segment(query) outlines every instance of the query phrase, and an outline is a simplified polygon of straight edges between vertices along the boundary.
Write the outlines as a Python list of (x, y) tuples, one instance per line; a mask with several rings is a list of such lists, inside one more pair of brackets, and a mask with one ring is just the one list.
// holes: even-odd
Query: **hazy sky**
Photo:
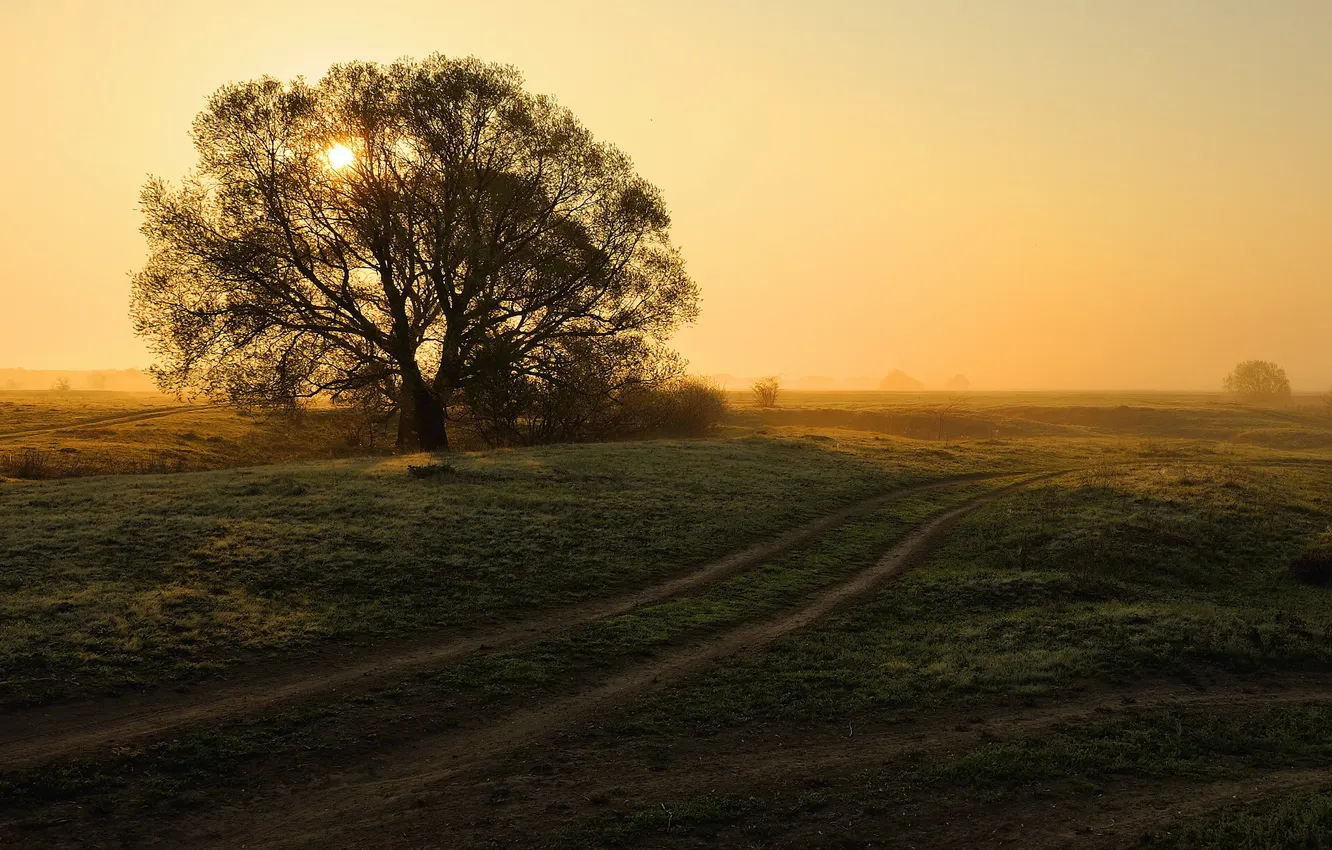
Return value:
[(136, 196), (148, 173), (179, 179), (193, 163), (188, 124), (219, 84), (263, 75), (319, 77), (333, 62), (441, 52), (515, 64), (535, 91), (553, 94), (602, 138), (620, 145), (663, 191), (675, 217), (675, 234), (704, 293), (702, 318), (676, 340), (698, 372), (881, 375), (897, 367), (935, 384), (959, 371), (986, 388), (1214, 388), (1236, 360), (1258, 357), (1283, 363), (1298, 389), (1332, 385), (1332, 4), (1324, 0), (660, 0), (472, 0), (229, 0), (223, 3), (186, 0), (0, 0), (0, 258), (0, 366), (71, 368), (146, 366), (149, 358), (127, 322), (128, 275), (144, 258)]

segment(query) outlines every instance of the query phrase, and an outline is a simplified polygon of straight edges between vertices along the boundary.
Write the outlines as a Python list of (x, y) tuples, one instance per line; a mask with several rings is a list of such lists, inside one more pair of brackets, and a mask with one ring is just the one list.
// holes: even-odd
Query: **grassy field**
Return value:
[(155, 393), (136, 393), (93, 391), (26, 391), (0, 390), (0, 436), (37, 429), (75, 426), (137, 414), (162, 411), (183, 406), (171, 396)]
[(1297, 395), (1290, 406), (1279, 409), (1263, 409), (1241, 404), (1222, 394), (1138, 393), (973, 393), (801, 392), (782, 392), (777, 408), (758, 409), (751, 394), (730, 392), (734, 423), (750, 426), (801, 426), (846, 428), (944, 442), (984, 438), (1038, 438), (1043, 437), (1160, 440), (1248, 445), (1289, 450), (1324, 450), (1332, 448), (1332, 410), (1323, 396)]
[[(388, 634), (473, 624), (640, 583), (718, 555), (858, 497), (912, 481), (979, 470), (978, 459), (925, 451), (878, 452), (873, 443), (834, 448), (810, 440), (761, 440), (573, 446), (469, 456), (439, 475), (412, 476), (410, 459), (371, 459), (173, 476), (99, 477), (50, 482), (14, 482), (0, 489), (0, 558), (6, 564), (0, 661), (10, 673), (0, 688), (0, 705), (151, 681), (237, 661), (240, 649), (277, 650), (335, 636)], [(1019, 468), (1031, 458), (1011, 448), (986, 455), (984, 468)]]
[(150, 473), (206, 470), (301, 460), (353, 456), (386, 451), (392, 442), (381, 428), (372, 433), (363, 419), (345, 411), (312, 410), (295, 419), (286, 416), (240, 412), (203, 404), (189, 404), (161, 394), (99, 391), (0, 391), (0, 477), (44, 479), (125, 473)]
[[(1015, 397), (974, 401), (964, 415), (1002, 427), (986, 436), (895, 434), (884, 422), (925, 422), (935, 401), (880, 394), (789, 394), (777, 412), (738, 407), (716, 439), (549, 447), (430, 458), (313, 454), (259, 467), (0, 483), (0, 842), (15, 846), (216, 846), (697, 847), (1317, 847), (1331, 842), (1332, 590), (1293, 579), (1291, 560), (1332, 528), (1332, 454), (1319, 441), (1330, 423), (1313, 407), (1264, 412), (1195, 397)], [(207, 437), (230, 428), (282, 429), (221, 410), (192, 409), (146, 420), (156, 446), (175, 427)], [(71, 397), (61, 411), (13, 411), (9, 431), (82, 423), (105, 412)], [(232, 468), (249, 456), (224, 453), (194, 462)], [(162, 412), (124, 400), (115, 417)], [(122, 438), (84, 448), (126, 452)]]
[[(886, 796), (920, 806), (964, 788), (985, 799), (1021, 808), (1035, 799), (1096, 798), (1125, 776), (1161, 784), (1234, 779), (1267, 771), (1324, 767), (1332, 751), (1325, 729), (1332, 718), (1332, 680), (1312, 674), (1332, 669), (1332, 614), (1326, 589), (1301, 586), (1286, 575), (1289, 559), (1332, 518), (1332, 471), (1325, 468), (1227, 467), (1179, 463), (1146, 470), (1129, 466), (1107, 475), (1074, 474), (1030, 489), (966, 519), (930, 561), (854, 612), (726, 665), (631, 712), (598, 736), (603, 757), (617, 764), (648, 763), (678, 741), (782, 738), (795, 730), (911, 727), (939, 712), (955, 722), (940, 733), (976, 739), (941, 758), (926, 747), (884, 770), (867, 758), (862, 775), (819, 783), (819, 806), (786, 808), (718, 795), (672, 798), (668, 806), (708, 814), (692, 826), (701, 834), (810, 840), (811, 832), (849, 835), (877, 820), (876, 833), (891, 834), (905, 825), (874, 802)], [(1159, 824), (1143, 833), (1167, 846), (1307, 846), (1274, 840), (1287, 823), (1230, 825), (1231, 814), (1221, 813), (1217, 822), (1191, 823), (1184, 839)], [(663, 827), (650, 805), (625, 823), (598, 823), (579, 838), (582, 845), (638, 843)], [(1056, 706), (1086, 704), (1034, 727), (986, 720), (1019, 705)], [(1290, 816), (1296, 833), (1326, 822), (1326, 797), (1304, 794)], [(1248, 844), (1198, 845), (1198, 836), (1230, 828), (1254, 831)], [(1148, 695), (1180, 682), (1201, 699), (1153, 705)], [(1268, 685), (1283, 686), (1270, 701), (1255, 693)]]

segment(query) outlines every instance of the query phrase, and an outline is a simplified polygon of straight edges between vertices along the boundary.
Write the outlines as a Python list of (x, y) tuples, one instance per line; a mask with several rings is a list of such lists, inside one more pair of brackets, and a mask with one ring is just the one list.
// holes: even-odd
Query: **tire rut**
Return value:
[(518, 648), (592, 621), (622, 614), (728, 577), (790, 551), (837, 526), (902, 498), (964, 483), (1023, 474), (1006, 472), (964, 475), (903, 487), (850, 505), (789, 530), (762, 543), (724, 557), (650, 587), (609, 598), (580, 603), (508, 625), (406, 643), (402, 642), (325, 661), (307, 658), (193, 688), (189, 693), (161, 692), (31, 708), (6, 717), (0, 732), (0, 762), (8, 770), (20, 769), (47, 760), (86, 754), (216, 721), (258, 713), (282, 705), (353, 690), (365, 690), (393, 678), (428, 669), (438, 669), (480, 651)]
[(389, 763), (376, 778), (305, 792), (285, 799), (281, 809), (268, 814), (236, 834), (237, 813), (230, 813), (221, 831), (228, 834), (212, 847), (305, 846), (330, 842), (344, 847), (329, 830), (331, 820), (348, 829), (379, 821), (386, 813), (408, 809), (421, 794), (501, 759), (522, 746), (538, 742), (581, 721), (612, 710), (646, 692), (704, 670), (720, 658), (750, 649), (805, 627), (866, 596), (930, 550), (959, 518), (1018, 490), (1063, 473), (1056, 472), (1034, 476), (969, 501), (935, 516), (894, 546), (875, 563), (832, 586), (791, 612), (707, 637), (687, 648), (665, 654), (613, 677), (588, 690), (541, 707), (514, 710), (495, 723), (415, 741), (408, 747), (383, 756)]
[(208, 410), (217, 407), (217, 405), (180, 405), (143, 412), (99, 418), (62, 425), (8, 432), (0, 432), (0, 441), (47, 435), (91, 427), (112, 426), (177, 415), (188, 412)]

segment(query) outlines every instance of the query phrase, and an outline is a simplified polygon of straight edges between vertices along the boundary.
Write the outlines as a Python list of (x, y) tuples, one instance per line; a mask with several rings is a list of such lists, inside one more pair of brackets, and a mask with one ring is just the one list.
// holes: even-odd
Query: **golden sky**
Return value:
[(1332, 4), (1326, 0), (521, 0), (461, 3), (450, 0), (227, 0), (0, 0), (0, 257), (0, 366), (71, 369), (146, 366), (149, 358), (127, 322), (128, 275), (144, 258), (136, 196), (148, 173), (178, 179), (193, 163), (188, 124), (219, 84), (263, 75), (318, 77), (333, 62), (441, 52), (515, 64), (535, 91), (554, 94), (603, 139), (619, 144), (663, 191), (675, 218), (675, 235), (704, 294), (702, 317), (676, 343), (701, 373), (880, 376), (898, 367), (934, 385), (960, 371), (982, 388), (1215, 388), (1236, 360), (1264, 357), (1285, 365), (1297, 389), (1332, 385)]

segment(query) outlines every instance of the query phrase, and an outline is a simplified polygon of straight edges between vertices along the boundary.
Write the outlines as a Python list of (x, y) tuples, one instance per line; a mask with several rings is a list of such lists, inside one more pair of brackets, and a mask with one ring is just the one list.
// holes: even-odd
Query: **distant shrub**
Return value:
[(1326, 587), (1332, 584), (1332, 531), (1322, 535), (1308, 546), (1292, 562), (1290, 566), (1291, 575), (1303, 584)]
[(899, 369), (895, 369), (892, 373), (883, 378), (879, 385), (879, 389), (885, 391), (916, 392), (924, 389), (924, 383), (908, 375)]
[(64, 377), (59, 377), (54, 383), (51, 388), (57, 391), (64, 392), (71, 390), (71, 384), (68, 378)]
[(960, 392), (969, 390), (971, 385), (969, 379), (964, 375), (960, 374), (956, 374), (943, 385), (945, 389), (951, 391)]
[(762, 408), (772, 408), (776, 406), (780, 388), (780, 380), (775, 376), (768, 376), (757, 381), (750, 387), (757, 405)]
[(86, 452), (67, 447), (56, 450), (44, 450), (29, 448), (0, 452), (0, 475), (23, 479), (56, 479), (98, 475), (137, 474), (161, 474), (187, 471), (185, 459), (169, 457), (145, 459), (123, 458), (113, 454)]
[(12, 477), (24, 479), (41, 479), (49, 477), (61, 458), (53, 453), (34, 449), (23, 449), (0, 454), (0, 470)]
[(1224, 391), (1234, 394), (1244, 401), (1258, 403), (1288, 403), (1291, 398), (1291, 386), (1285, 370), (1273, 362), (1257, 360), (1252, 360), (1239, 363), (1223, 382)]

